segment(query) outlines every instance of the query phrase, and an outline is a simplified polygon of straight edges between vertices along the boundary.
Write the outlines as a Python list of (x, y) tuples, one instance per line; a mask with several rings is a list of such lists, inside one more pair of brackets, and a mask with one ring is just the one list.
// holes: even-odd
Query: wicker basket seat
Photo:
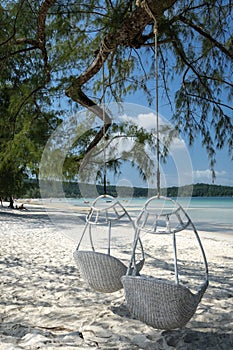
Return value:
[[(96, 198), (91, 207), (86, 219), (86, 224), (84, 228), (83, 233), (74, 254), (74, 258), (82, 278), (87, 282), (90, 287), (96, 291), (106, 293), (111, 293), (123, 288), (121, 277), (125, 275), (127, 271), (127, 266), (121, 260), (116, 257), (111, 255), (111, 250), (113, 242), (115, 238), (113, 234), (113, 227), (115, 224), (119, 225), (120, 220), (125, 217), (126, 217), (134, 235), (135, 229), (134, 224), (129, 214), (119, 201), (108, 195), (104, 195)], [(95, 226), (100, 226), (102, 234), (106, 232), (106, 237), (101, 239), (101, 248), (106, 249), (106, 254), (97, 250), (96, 244), (93, 244), (98, 242), (98, 236), (93, 238), (93, 230)], [(139, 239), (140, 251), (140, 259), (135, 264), (136, 275), (142, 269), (144, 262), (144, 254), (143, 247)], [(89, 238), (89, 249), (85, 250), (80, 248), (83, 238), (87, 234)], [(117, 232), (120, 233), (120, 229), (117, 225)], [(128, 256), (128, 262), (130, 259), (130, 252)]]
[[(194, 314), (199, 303), (204, 293), (208, 286), (208, 267), (207, 262), (202, 244), (196, 229), (189, 216), (178, 203), (169, 198), (155, 196), (148, 200), (137, 217), (135, 226), (136, 230), (135, 239), (130, 262), (125, 276), (122, 276), (121, 280), (124, 287), (126, 303), (127, 307), (134, 317), (151, 326), (158, 329), (172, 329), (184, 327)], [(136, 276), (134, 273), (135, 269), (135, 251), (141, 232), (146, 232), (152, 235), (163, 235), (165, 240), (168, 234), (173, 236), (174, 270), (175, 281), (168, 281), (164, 279), (160, 279), (155, 276), (151, 277), (147, 276)], [(180, 279), (177, 256), (176, 234), (189, 227), (198, 244), (203, 260), (203, 272), (205, 275), (204, 280), (195, 288), (196, 292), (192, 293), (190, 289), (180, 283)], [(150, 273), (154, 273), (151, 267)], [(157, 252), (159, 248), (156, 243)], [(156, 275), (156, 266), (154, 272)], [(198, 274), (201, 273), (198, 269)], [(157, 244), (156, 237), (154, 237)]]
[(75, 251), (74, 254), (74, 258), (77, 264), (82, 277), (88, 284), (91, 288), (97, 291), (104, 293), (111, 293), (123, 288), (121, 277), (126, 274), (127, 268), (121, 261), (113, 256), (97, 252), (89, 251)]
[(173, 283), (164, 282), (155, 278), (149, 278), (141, 276), (122, 276), (122, 282), (124, 287), (127, 306), (133, 316), (148, 325), (158, 329), (164, 329), (166, 330), (184, 327), (194, 314), (201, 299), (209, 283), (204, 283), (200, 290), (194, 295), (189, 289), (184, 286), (179, 284), (177, 285)]

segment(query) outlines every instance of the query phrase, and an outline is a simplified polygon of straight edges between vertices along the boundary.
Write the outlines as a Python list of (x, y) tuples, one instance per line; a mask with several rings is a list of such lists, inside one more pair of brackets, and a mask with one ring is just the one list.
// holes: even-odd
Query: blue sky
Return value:
[[(187, 140), (184, 135), (183, 140), (185, 141), (192, 163), (193, 171), (194, 183), (212, 183), (212, 174), (210, 170), (209, 164), (209, 160), (205, 149), (202, 145), (201, 137), (196, 137), (193, 145), (190, 147)], [(216, 150), (216, 158), (215, 173), (216, 177), (214, 183), (220, 185), (229, 185), (233, 186), (233, 162), (230, 155), (229, 156), (227, 145), (221, 150)]]
[[(192, 177), (193, 183), (213, 183), (212, 176), (212, 173), (209, 166), (209, 160), (206, 152), (201, 143), (201, 138), (199, 137), (196, 138), (194, 144), (190, 147), (184, 135), (181, 139), (184, 141), (191, 160), (192, 166)], [(216, 177), (214, 183), (220, 185), (228, 185), (233, 186), (233, 162), (228, 152), (227, 146), (220, 150), (216, 150), (216, 158), (215, 173)], [(147, 102), (145, 101), (145, 97), (139, 93), (129, 97), (124, 101), (127, 102), (134, 103), (142, 105), (147, 106)], [(174, 167), (168, 164), (166, 165), (162, 165), (165, 169), (167, 180), (167, 185), (170, 186), (176, 185), (176, 181), (172, 181), (172, 175), (174, 171)], [(170, 110), (165, 106), (161, 106), (163, 107), (159, 107), (159, 111), (165, 118), (169, 120), (171, 114)], [(134, 186), (143, 186), (143, 182), (139, 179), (137, 180), (137, 176), (134, 172), (131, 177), (134, 179)], [(122, 172), (121, 178), (124, 178), (124, 170), (129, 178), (129, 171), (134, 171), (131, 169), (126, 167)], [(153, 111), (154, 106), (150, 107)]]

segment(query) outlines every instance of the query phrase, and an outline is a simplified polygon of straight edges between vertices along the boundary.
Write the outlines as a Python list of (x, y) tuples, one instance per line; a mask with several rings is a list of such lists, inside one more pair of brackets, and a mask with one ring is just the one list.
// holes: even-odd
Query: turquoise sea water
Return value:
[[(178, 198), (177, 200), (184, 208), (187, 212), (197, 228), (198, 230), (227, 233), (233, 234), (233, 197), (194, 197), (190, 199), (182, 198)], [(137, 215), (137, 214), (143, 206), (148, 198), (133, 198), (129, 199), (123, 198), (120, 200), (127, 210), (130, 211), (134, 208), (133, 215)], [(82, 199), (72, 199), (72, 204), (79, 206), (89, 206), (94, 199), (85, 199), (85, 201)], [(83, 203), (88, 202), (90, 203)]]
[(202, 229), (206, 231), (215, 231), (229, 233), (233, 233), (233, 197), (208, 197), (206, 198), (192, 198), (189, 206), (187, 209), (187, 211), (193, 221), (194, 221), (197, 228)]

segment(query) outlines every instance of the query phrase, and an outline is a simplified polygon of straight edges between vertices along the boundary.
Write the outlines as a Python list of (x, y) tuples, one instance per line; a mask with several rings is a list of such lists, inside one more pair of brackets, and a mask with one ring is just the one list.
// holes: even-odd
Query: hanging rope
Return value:
[(106, 175), (107, 171), (106, 158), (106, 134), (105, 136), (106, 130), (106, 121), (105, 104), (105, 77), (104, 64), (104, 60), (103, 58), (102, 75), (102, 83), (103, 95), (102, 99), (103, 109), (103, 124), (104, 122), (103, 128), (104, 146), (104, 151), (103, 149), (104, 156), (103, 167), (104, 165), (103, 173), (103, 177), (104, 195), (108, 194), (107, 193), (107, 187), (106, 183), (107, 183)]
[(154, 34), (154, 40), (155, 62), (155, 103), (156, 125), (156, 148), (157, 170), (156, 169), (157, 176), (157, 183), (158, 199), (160, 196), (160, 149), (159, 128), (159, 111), (158, 92), (158, 88), (159, 90), (158, 83), (159, 78), (158, 73), (158, 30), (157, 21), (155, 17), (149, 7), (146, 1), (140, 1), (136, 0), (136, 5), (144, 8), (148, 14), (153, 20), (154, 24), (153, 30)]
[(155, 94), (155, 99), (156, 123), (156, 139), (157, 145), (156, 149), (157, 163), (157, 183), (158, 197), (160, 197), (160, 148), (159, 129), (159, 110), (158, 91), (158, 43), (158, 37), (157, 22), (155, 18), (154, 21), (154, 27), (155, 47), (155, 74), (156, 80), (155, 78), (156, 83)]

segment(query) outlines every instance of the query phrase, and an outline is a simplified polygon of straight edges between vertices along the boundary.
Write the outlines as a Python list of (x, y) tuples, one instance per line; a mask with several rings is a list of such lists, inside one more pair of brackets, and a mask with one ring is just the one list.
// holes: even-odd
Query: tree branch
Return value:
[(187, 67), (193, 71), (193, 72), (198, 78), (200, 82), (205, 89), (212, 98), (211, 93), (211, 92), (209, 88), (205, 83), (202, 78), (201, 75), (196, 69), (191, 62), (189, 62), (185, 54), (183, 47), (176, 34), (176, 33), (169, 28), (171, 36), (172, 37), (176, 40), (173, 40), (173, 45), (177, 53), (181, 58)]
[[(37, 44), (35, 48), (39, 48), (41, 50), (43, 59), (44, 61), (44, 67), (46, 78), (43, 84), (42, 84), (38, 86), (34, 89), (23, 99), (18, 108), (13, 118), (14, 122), (15, 121), (21, 109), (29, 98), (35, 94), (45, 86), (50, 80), (50, 68), (49, 68), (47, 52), (46, 47), (46, 40), (45, 27), (46, 17), (49, 10), (53, 5), (56, 1), (57, 0), (45, 0), (42, 4), (39, 11), (37, 23), (37, 34), (38, 40), (35, 40), (24, 38), (17, 39), (16, 42), (18, 44), (27, 43), (31, 43)], [(24, 48), (26, 49), (19, 50), (12, 54), (29, 51), (33, 48)]]
[(183, 16), (184, 15), (179, 15), (179, 20), (191, 27), (200, 34), (206, 38), (222, 51), (223, 53), (231, 59), (233, 59), (233, 53), (226, 49), (227, 48), (215, 39), (208, 33), (205, 31), (199, 26), (195, 24), (189, 19)]
[(50, 68), (48, 62), (48, 57), (46, 47), (46, 20), (47, 14), (49, 10), (54, 4), (57, 0), (44, 0), (43, 4), (42, 2), (38, 15), (37, 26), (37, 28), (38, 46), (42, 53), (43, 58), (44, 62), (44, 68), (46, 76), (46, 80), (45, 83), (48, 83), (50, 80)]
[(222, 103), (211, 98), (209, 98), (197, 95), (191, 93), (186, 90), (186, 95), (189, 96), (202, 100), (204, 100), (214, 104), (219, 107), (224, 107), (229, 109), (233, 111), (233, 107), (232, 107), (229, 105)]
[(25, 0), (22, 0), (20, 6), (19, 4), (19, 8), (16, 14), (13, 26), (13, 33), (11, 34), (9, 38), (8, 38), (4, 41), (0, 43), (0, 47), (1, 46), (7, 43), (14, 38), (14, 37), (16, 33), (16, 23), (20, 12), (22, 7)]
[(38, 46), (33, 46), (31, 47), (25, 48), (14, 51), (9, 54), (9, 52), (7, 55), (3, 56), (0, 57), (0, 61), (1, 60), (7, 59), (10, 55), (11, 57), (13, 56), (23, 52), (27, 52), (32, 51), (38, 48)]

